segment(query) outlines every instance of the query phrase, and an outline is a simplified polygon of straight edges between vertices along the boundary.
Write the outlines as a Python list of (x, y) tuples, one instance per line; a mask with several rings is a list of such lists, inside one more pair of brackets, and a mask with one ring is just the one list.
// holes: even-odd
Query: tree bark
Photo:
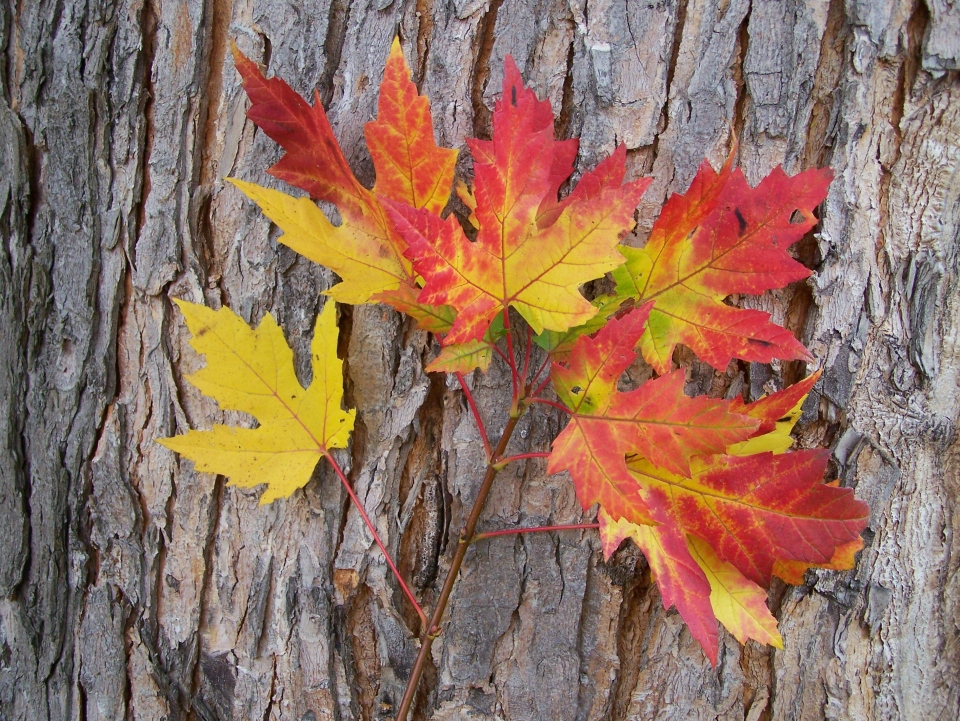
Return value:
[[(280, 188), (264, 171), (280, 153), (244, 116), (247, 103), (227, 49), (229, 39), (304, 94), (317, 89), (349, 159), (364, 182), (374, 179), (361, 131), (373, 114), (388, 45), (398, 32), (420, 89), (431, 97), (439, 142), (461, 149), (460, 176), (472, 174), (464, 138), (487, 135), (505, 54), (512, 54), (529, 84), (553, 103), (559, 135), (581, 137), (577, 174), (624, 142), (631, 176), (652, 174), (632, 243), (641, 244), (668, 193), (685, 190), (703, 156), (719, 164), (739, 137), (738, 161), (753, 184), (779, 163), (791, 173), (828, 164), (835, 173), (819, 233), (800, 244), (799, 257), (817, 272), (810, 281), (767, 296), (733, 300), (767, 310), (809, 346), (825, 373), (801, 421), (798, 444), (832, 448), (836, 476), (872, 506), (865, 547), (853, 572), (810, 571), (803, 587), (775, 586), (769, 597), (786, 642), (783, 652), (722, 636), (719, 666), (713, 670), (675, 611), (665, 609), (640, 553), (626, 546), (605, 564), (594, 531), (497, 537), (471, 547), (416, 712), (427, 719), (954, 719), (960, 717), (960, 392), (960, 6), (951, 0), (649, 0), (308, 0), (6, 0), (0, 9), (0, 159), (0, 529), (0, 717), (12, 719), (390, 719), (416, 655), (416, 618), (333, 475), (321, 468), (306, 489), (270, 506), (257, 507), (260, 491), (232, 488), (154, 443), (155, 439), (228, 418), (184, 380), (200, 363), (171, 298), (229, 306), (253, 322), (273, 312), (296, 352), (300, 377), (309, 381), (309, 335), (333, 275), (276, 243), (277, 230), (223, 178), (231, 175)], [(341, 312), (348, 402), (358, 409), (357, 431), (344, 463), (365, 506), (429, 609), (484, 471), (479, 435), (456, 383), (422, 371), (436, 349), (430, 338), (384, 306), (362, 306)], [(500, 473), (480, 527), (572, 523), (584, 520), (568, 477), (546, 477), (544, 463), (531, 460)], [(806, 375), (800, 364), (733, 364), (722, 374), (695, 362), (688, 390), (755, 397)], [(510, 378), (498, 365), (470, 379), (491, 428), (506, 423)], [(557, 414), (539, 409), (521, 422), (511, 453), (545, 450), (561, 425)]]

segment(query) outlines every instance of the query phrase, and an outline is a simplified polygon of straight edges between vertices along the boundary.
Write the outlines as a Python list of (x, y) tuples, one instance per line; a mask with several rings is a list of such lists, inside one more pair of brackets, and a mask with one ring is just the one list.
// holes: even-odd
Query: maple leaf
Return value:
[(403, 284), (416, 285), (410, 262), (403, 255), (407, 247), (384, 212), (379, 196), (438, 212), (449, 199), (457, 151), (436, 147), (428, 100), (417, 93), (397, 39), (388, 58), (378, 104), (378, 119), (366, 125), (365, 134), (377, 177), (373, 191), (367, 189), (355, 178), (334, 135), (317, 95), (312, 107), (280, 78), (265, 78), (258, 67), (234, 48), (235, 63), (252, 104), (247, 116), (287, 152), (268, 172), (308, 192), (312, 198), (335, 204), (343, 222), (336, 227), (309, 198), (298, 198), (248, 182), (231, 179), (284, 233), (280, 240), (304, 256), (335, 271), (344, 281), (326, 292), (338, 301), (347, 303), (390, 302), (390, 294)]
[(732, 308), (721, 301), (732, 293), (757, 294), (808, 277), (811, 272), (788, 255), (787, 249), (812, 229), (817, 221), (812, 211), (824, 198), (832, 175), (830, 170), (809, 170), (789, 178), (779, 166), (755, 188), (750, 188), (740, 170), (732, 170), (732, 155), (718, 174), (705, 160), (686, 194), (672, 196), (665, 205), (643, 249), (623, 248), (626, 264), (614, 272), (618, 292), (636, 298), (638, 303), (656, 301), (649, 322), (649, 331), (640, 344), (644, 359), (661, 374), (670, 369), (673, 348), (681, 342), (715, 368), (724, 369), (733, 357), (766, 364), (774, 358), (812, 360), (807, 351), (788, 331), (769, 322), (769, 315), (760, 311)]
[(763, 453), (743, 457), (720, 455), (693, 459), (693, 478), (683, 478), (640, 458), (632, 458), (628, 466), (654, 521), (665, 525), (671, 524), (710, 543), (721, 559), (730, 563), (745, 576), (759, 585), (768, 586), (777, 561), (794, 561), (809, 564), (830, 564), (839, 546), (855, 543), (868, 521), (867, 505), (855, 499), (852, 490), (824, 484), (822, 479), (830, 453), (824, 450), (809, 450), (778, 455)]
[[(645, 459), (633, 457), (628, 464), (652, 525), (638, 525), (625, 518), (613, 519), (602, 507), (599, 516), (602, 545), (607, 558), (625, 538), (633, 538), (647, 558), (659, 586), (665, 606), (675, 605), (714, 666), (717, 658), (716, 619), (742, 643), (750, 638), (782, 648), (782, 640), (766, 604), (765, 585), (773, 574), (793, 583), (802, 582), (805, 570), (812, 567), (839, 569), (852, 568), (855, 554), (863, 545), (858, 533), (866, 526), (867, 507), (853, 498), (852, 491), (820, 482), (826, 461), (825, 452), (808, 451), (778, 455), (789, 447), (789, 434), (819, 373), (795, 385), (750, 404), (735, 400), (734, 407), (761, 422), (753, 438), (730, 445), (728, 450), (742, 455), (701, 456), (693, 460), (693, 478), (682, 478), (656, 467)], [(709, 586), (709, 606), (703, 591)], [(724, 559), (715, 549), (726, 548)]]
[(751, 436), (759, 424), (758, 420), (733, 411), (731, 402), (703, 397), (691, 398), (684, 395), (684, 372), (680, 371), (649, 381), (636, 390), (625, 393), (617, 391), (617, 380), (637, 356), (633, 350), (643, 332), (652, 304), (648, 303), (617, 319), (613, 319), (594, 337), (581, 336), (570, 353), (566, 367), (555, 363), (552, 369), (553, 384), (558, 397), (571, 411), (571, 419), (554, 441), (548, 464), (548, 472), (570, 471), (584, 510), (597, 501), (615, 518), (623, 517), (635, 523), (650, 523), (650, 517), (638, 485), (627, 469), (626, 456), (640, 454), (654, 463), (679, 475), (690, 475), (690, 458), (698, 455), (723, 452), (727, 446)]
[(494, 316), (513, 306), (538, 334), (545, 329), (562, 331), (588, 321), (598, 310), (579, 293), (579, 286), (619, 266), (624, 260), (616, 249), (622, 235), (633, 227), (633, 212), (650, 179), (624, 183), (626, 151), (623, 145), (581, 180), (571, 194), (559, 203), (556, 198), (560, 185), (570, 174), (577, 143), (553, 140), (553, 117), (549, 102), (538, 100), (534, 92), (524, 87), (513, 59), (506, 57), (502, 98), (495, 104), (492, 141), (469, 140), (475, 163), (475, 188), (472, 195), (461, 188), (460, 195), (473, 210), (473, 220), (479, 229), (475, 243), (468, 239), (454, 216), (444, 220), (425, 209), (418, 210), (392, 201), (385, 205), (408, 246), (407, 254), (425, 283), (418, 300), (433, 305), (449, 305), (457, 310), (457, 319), (443, 343), (452, 344), (481, 339)]
[(317, 319), (312, 347), (313, 382), (305, 390), (295, 376), (292, 352), (272, 316), (267, 314), (255, 330), (226, 307), (218, 311), (184, 301), (176, 301), (192, 334), (191, 346), (206, 357), (206, 366), (187, 379), (226, 410), (236, 410), (252, 415), (261, 425), (255, 429), (215, 425), (211, 431), (190, 431), (186, 434), (157, 441), (192, 461), (198, 470), (227, 476), (232, 484), (244, 487), (268, 484), (260, 500), (261, 505), (285, 497), (308, 482), (319, 459), (333, 448), (345, 448), (354, 425), (355, 410), (342, 410), (343, 381), (341, 363), (336, 354), (338, 336), (335, 303), (327, 302)]

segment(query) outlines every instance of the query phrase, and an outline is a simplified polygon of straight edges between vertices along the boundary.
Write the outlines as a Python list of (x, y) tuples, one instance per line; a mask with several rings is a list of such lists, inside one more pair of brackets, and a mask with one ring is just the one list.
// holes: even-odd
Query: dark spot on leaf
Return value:
[(514, 107), (518, 106), (517, 105), (517, 97), (516, 86), (512, 86), (514, 87), (511, 87), (511, 102)]
[(778, 419), (777, 423), (785, 423), (791, 421), (791, 417), (789, 416), (785, 416), (779, 419)]
[(739, 231), (741, 235), (746, 231), (747, 227), (747, 223), (744, 217), (739, 208), (735, 208), (734, 212), (737, 218), (739, 225)]
[(748, 343), (757, 346), (764, 348), (768, 348), (773, 347), (773, 343), (761, 339), (751, 338), (747, 338)]
[(202, 327), (198, 329), (196, 333), (196, 337), (202, 337), (208, 333), (210, 329), (206, 326), (202, 326)]
[(575, 394), (578, 394), (582, 392), (582, 389), (578, 386), (573, 386), (575, 387), (571, 388), (571, 392)]

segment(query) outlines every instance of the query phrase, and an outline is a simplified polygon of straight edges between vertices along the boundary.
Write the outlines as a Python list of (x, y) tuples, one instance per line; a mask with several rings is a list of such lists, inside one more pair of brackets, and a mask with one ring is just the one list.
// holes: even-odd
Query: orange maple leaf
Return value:
[(705, 160), (686, 194), (674, 195), (667, 201), (643, 249), (623, 248), (627, 263), (613, 273), (619, 293), (641, 302), (655, 301), (646, 335), (641, 342), (641, 354), (660, 374), (669, 370), (674, 346), (682, 342), (713, 367), (723, 370), (733, 357), (766, 364), (774, 358), (813, 360), (805, 348), (785, 329), (770, 323), (768, 313), (725, 306), (723, 299), (732, 293), (760, 293), (808, 277), (811, 272), (789, 255), (788, 248), (812, 229), (817, 221), (812, 211), (824, 199), (832, 174), (830, 170), (809, 170), (789, 178), (779, 166), (755, 188), (750, 188), (740, 170), (732, 170), (732, 155), (718, 174)]
[(838, 548), (857, 540), (868, 522), (868, 507), (854, 498), (853, 490), (822, 483), (822, 479), (830, 453), (825, 450), (807, 450), (778, 455), (763, 453), (742, 457), (722, 455), (696, 458), (693, 463), (693, 478), (683, 478), (640, 458), (631, 459), (628, 466), (654, 521), (675, 526), (710, 543), (721, 559), (732, 564), (745, 576), (761, 586), (768, 586), (778, 561), (793, 561), (809, 564), (831, 564)]
[(572, 412), (569, 423), (554, 441), (548, 467), (550, 473), (569, 470), (574, 479), (581, 503), (585, 509), (597, 501), (614, 517), (641, 523), (650, 521), (640, 490), (627, 469), (626, 457), (638, 454), (679, 475), (690, 475), (690, 458), (698, 455), (724, 452), (727, 446), (751, 436), (759, 424), (758, 420), (733, 411), (731, 402), (703, 397), (691, 398), (684, 395), (684, 372), (680, 371), (649, 381), (636, 390), (624, 393), (617, 390), (617, 380), (636, 357), (633, 349), (642, 334), (652, 304), (648, 303), (617, 319), (612, 320), (594, 337), (581, 337), (571, 351), (566, 367), (554, 363), (552, 370), (553, 384), (559, 398)]
[(388, 58), (379, 98), (378, 118), (366, 126), (365, 133), (376, 173), (375, 189), (369, 191), (355, 178), (334, 136), (318, 96), (312, 107), (280, 78), (265, 78), (258, 67), (234, 48), (235, 63), (252, 104), (247, 116), (286, 150), (284, 157), (268, 172), (308, 192), (312, 198), (333, 203), (340, 213), (342, 224), (334, 227), (314, 202), (242, 181), (233, 180), (285, 233), (280, 240), (315, 262), (333, 269), (344, 281), (328, 292), (340, 302), (363, 303), (390, 300), (389, 292), (416, 285), (410, 261), (404, 255), (406, 245), (381, 206), (380, 197), (439, 212), (449, 199), (457, 151), (436, 147), (428, 100), (417, 93), (397, 39)]
[(389, 201), (386, 206), (409, 247), (407, 254), (426, 283), (418, 299), (432, 305), (449, 305), (457, 310), (457, 319), (444, 341), (445, 345), (481, 339), (495, 315), (514, 306), (538, 334), (545, 329), (565, 330), (591, 319), (598, 310), (579, 293), (579, 286), (623, 264), (617, 248), (620, 238), (634, 226), (633, 213), (650, 179), (624, 183), (626, 151), (623, 145), (584, 178), (563, 202), (556, 202), (557, 189), (571, 171), (576, 144), (553, 140), (553, 117), (549, 102), (539, 101), (533, 91), (525, 88), (513, 60), (507, 56), (502, 97), (495, 105), (492, 141), (470, 140), (475, 163), (475, 220), (479, 229), (476, 242), (469, 241), (454, 216), (443, 220), (426, 209), (420, 210)]
[(820, 376), (816, 374), (798, 384), (750, 404), (735, 400), (733, 408), (761, 422), (755, 436), (731, 445), (726, 454), (693, 457), (690, 478), (679, 476), (635, 455), (626, 463), (649, 525), (640, 525), (628, 516), (615, 518), (602, 506), (599, 514), (601, 541), (607, 558), (625, 538), (632, 538), (647, 557), (667, 607), (674, 604), (714, 665), (717, 659), (717, 618), (742, 643), (749, 639), (783, 647), (775, 622), (765, 604), (765, 587), (773, 574), (793, 584), (801, 583), (808, 568), (846, 569), (853, 567), (854, 555), (863, 546), (859, 534), (867, 523), (867, 505), (854, 499), (852, 491), (821, 482), (828, 451), (784, 453), (791, 440), (789, 434), (807, 394)]

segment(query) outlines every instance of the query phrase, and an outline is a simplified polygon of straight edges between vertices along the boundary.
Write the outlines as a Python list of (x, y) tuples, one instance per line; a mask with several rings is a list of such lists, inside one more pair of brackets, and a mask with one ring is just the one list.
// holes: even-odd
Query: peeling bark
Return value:
[[(229, 38), (305, 95), (317, 88), (352, 165), (368, 184), (374, 172), (362, 139), (391, 39), (398, 31), (419, 87), (432, 98), (438, 141), (462, 149), (458, 173), (471, 177), (464, 137), (486, 136), (506, 54), (512, 54), (528, 82), (553, 103), (561, 135), (581, 137), (577, 174), (624, 141), (631, 175), (653, 174), (631, 243), (641, 245), (666, 195), (685, 189), (703, 156), (718, 163), (739, 137), (738, 159), (752, 183), (780, 163), (790, 172), (827, 164), (836, 172), (818, 234), (800, 243), (798, 257), (816, 271), (810, 282), (763, 297), (733, 300), (773, 313), (809, 346), (825, 372), (800, 422), (799, 445), (831, 447), (835, 475), (872, 506), (865, 549), (851, 572), (810, 571), (803, 587), (775, 587), (769, 595), (786, 643), (782, 652), (721, 637), (720, 666), (712, 670), (675, 611), (665, 610), (640, 554), (626, 547), (605, 564), (592, 531), (496, 538), (471, 548), (424, 682), (417, 714), (428, 719), (944, 719), (960, 717), (960, 445), (956, 436), (960, 404), (960, 10), (949, 0), (663, 0), (643, 3), (620, 0), (318, 0), (300, 4), (274, 0), (9, 0), (0, 6), (0, 231), (0, 528), (0, 717), (12, 719), (391, 719), (416, 655), (417, 620), (338, 483), (321, 467), (305, 490), (262, 509), (258, 491), (227, 487), (153, 442), (155, 438), (239, 416), (220, 412), (183, 380), (198, 364), (171, 298), (230, 306), (251, 322), (273, 312), (294, 349), (299, 377), (308, 382), (310, 333), (333, 275), (276, 244), (277, 231), (222, 178), (231, 175), (279, 187), (265, 172), (279, 151), (244, 118), (246, 103), (227, 48)], [(348, 401), (358, 409), (357, 432), (341, 460), (379, 531), (428, 608), (436, 596), (485, 466), (479, 436), (457, 385), (422, 371), (436, 350), (429, 337), (386, 308), (344, 308), (341, 325)], [(480, 528), (577, 522), (584, 518), (567, 477), (546, 477), (542, 461), (507, 468), (497, 480)], [(755, 398), (807, 373), (795, 362), (765, 367), (735, 362), (722, 373), (695, 362), (688, 390)], [(498, 365), (469, 379), (490, 427), (505, 425), (509, 375)], [(561, 421), (540, 405), (521, 423), (510, 451), (545, 450)]]

